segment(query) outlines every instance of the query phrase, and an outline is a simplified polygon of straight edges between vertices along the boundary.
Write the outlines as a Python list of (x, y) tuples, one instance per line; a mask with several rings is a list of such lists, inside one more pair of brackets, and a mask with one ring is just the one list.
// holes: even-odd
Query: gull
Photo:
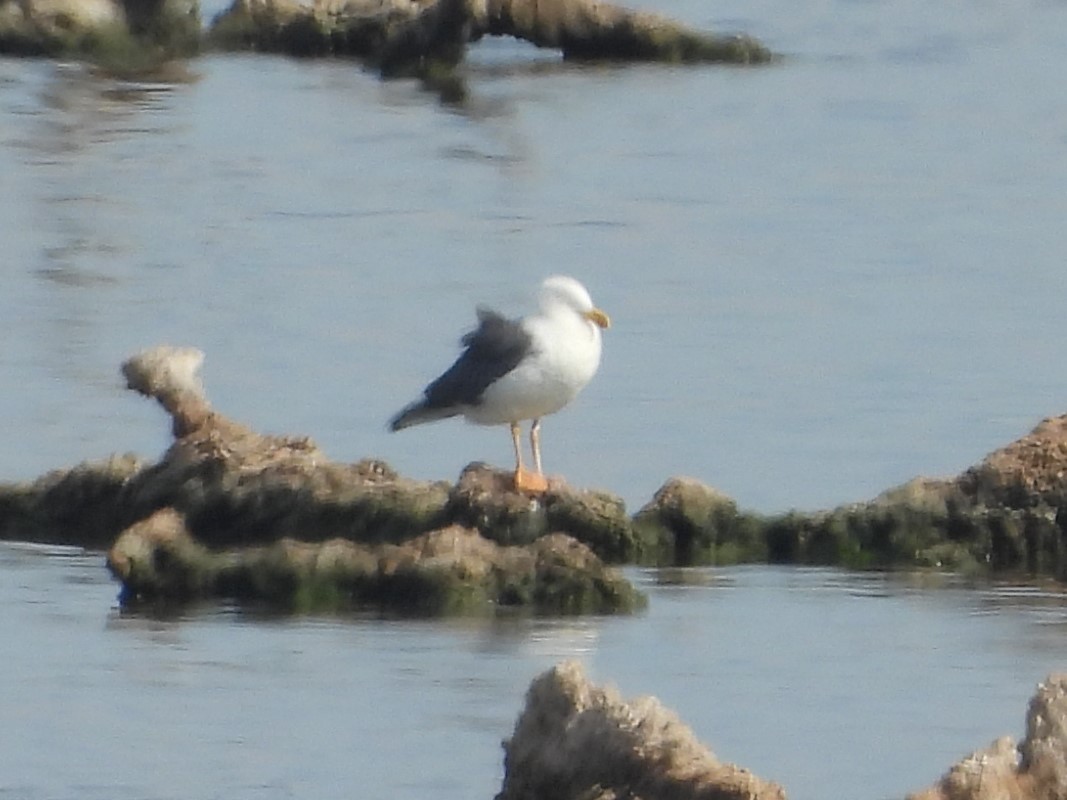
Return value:
[[(549, 487), (542, 471), (540, 440), (541, 419), (566, 407), (591, 380), (599, 367), (602, 347), (601, 332), (610, 326), (610, 317), (594, 305), (586, 288), (573, 277), (558, 275), (547, 278), (540, 287), (538, 312), (515, 321), (487, 308), (477, 308), (478, 327), (461, 338), (464, 349), (453, 365), (425, 388), (421, 397), (401, 410), (390, 422), (391, 431), (460, 415), (470, 422), (483, 425), (509, 425), (516, 459), (514, 481), (516, 490), (532, 494), (544, 493)], [(524, 468), (521, 441), (521, 422), (531, 420), (530, 439), (534, 471)]]

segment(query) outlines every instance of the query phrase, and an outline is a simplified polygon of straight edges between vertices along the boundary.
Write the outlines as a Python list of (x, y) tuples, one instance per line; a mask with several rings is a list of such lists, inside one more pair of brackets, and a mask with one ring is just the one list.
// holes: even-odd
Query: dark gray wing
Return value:
[(479, 326), (460, 340), (466, 349), (449, 369), (426, 388), (424, 405), (429, 408), (447, 408), (459, 405), (477, 405), (488, 386), (515, 368), (533, 349), (532, 339), (519, 321), (509, 319), (492, 310), (480, 307), (477, 311)]

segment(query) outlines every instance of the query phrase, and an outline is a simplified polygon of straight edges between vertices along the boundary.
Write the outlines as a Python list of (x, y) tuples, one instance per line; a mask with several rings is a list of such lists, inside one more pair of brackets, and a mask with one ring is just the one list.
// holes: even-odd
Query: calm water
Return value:
[(692, 1), (660, 8), (693, 24), (752, 31), (790, 58), (769, 69), (560, 66), (552, 56), (513, 42), (485, 42), (472, 50), (468, 108), (445, 108), (410, 82), (382, 83), (349, 63), (220, 56), (196, 60), (190, 84), (141, 86), (104, 81), (68, 64), (0, 60), (0, 241), (4, 242), (0, 414), (0, 476), (30, 477), (62, 464), (128, 449), (151, 457), (165, 447), (167, 425), (160, 411), (121, 387), (116, 367), (132, 351), (164, 341), (203, 347), (207, 388), (218, 408), (263, 430), (311, 435), (337, 460), (379, 456), (417, 478), (453, 477), (471, 459), (509, 462), (508, 433), (450, 423), (389, 435), (384, 421), (452, 360), (478, 301), (520, 313), (541, 276), (558, 269), (581, 276), (614, 319), (601, 374), (573, 408), (545, 423), (546, 467), (578, 484), (611, 488), (637, 507), (671, 474), (693, 474), (761, 510), (820, 507), (867, 497), (918, 474), (955, 473), (1065, 406), (1066, 382), (1060, 369), (1061, 299), (1067, 291), (1067, 114), (1059, 68), (1067, 64), (1067, 3), (828, 2), (808, 5), (736, 2), (710, 12)]
[(936, 779), (955, 759), (1001, 735), (1022, 736), (1026, 703), (1037, 681), (1067, 661), (1067, 596), (1062, 591), (1009, 585), (972, 587), (946, 577), (907, 578), (816, 570), (753, 568), (632, 573), (653, 600), (645, 617), (552, 621), (384, 622), (371, 619), (264, 621), (224, 611), (164, 622), (124, 617), (114, 609), (115, 586), (106, 579), (99, 554), (0, 544), (3, 658), (1, 662), (0, 797), (24, 800), (161, 800), (319, 798), (489, 800), (502, 781), (501, 739), (511, 733), (530, 679), (564, 658), (581, 658), (595, 681), (615, 683), (628, 697), (653, 693), (678, 712), (719, 755), (784, 783), (792, 800), (897, 798)]
[[(76, 65), (0, 59), (0, 320), (0, 480), (29, 478), (55, 467), (128, 449), (151, 458), (167, 446), (167, 421), (154, 406), (122, 388), (116, 368), (134, 350), (164, 342), (203, 347), (207, 388), (217, 408), (264, 431), (310, 435), (340, 461), (378, 455), (416, 478), (450, 478), (472, 459), (509, 462), (507, 433), (450, 423), (389, 435), (384, 421), (450, 361), (479, 301), (518, 313), (543, 275), (562, 270), (582, 277), (614, 320), (601, 373), (573, 408), (545, 422), (546, 467), (577, 484), (612, 488), (636, 508), (671, 474), (693, 474), (761, 510), (820, 507), (867, 497), (916, 474), (955, 473), (1065, 406), (1061, 315), (1067, 280), (1067, 105), (1063, 100), (1067, 5), (1059, 0), (930, 3), (925, 0), (701, 3), (660, 1), (659, 9), (696, 25), (749, 30), (789, 57), (771, 69), (574, 66), (512, 42), (483, 42), (471, 52), (468, 105), (446, 108), (408, 82), (383, 83), (349, 63), (218, 55), (194, 61), (190, 83), (137, 86), (95, 78)], [(696, 585), (659, 585), (646, 573), (652, 609), (640, 619), (495, 624), (386, 623), (370, 620), (268, 622), (223, 612), (163, 623), (119, 616), (100, 555), (6, 545), (0, 548), (4, 698), (0, 704), (0, 798), (487, 798), (500, 786), (500, 749), (532, 675), (570, 655), (629, 694), (654, 693), (680, 712), (721, 755), (785, 783), (793, 798), (884, 799), (930, 782), (957, 757), (1003, 733), (1019, 734), (1035, 681), (1066, 665), (1062, 595), (1036, 588), (914, 584), (894, 577), (756, 569), (691, 573)]]

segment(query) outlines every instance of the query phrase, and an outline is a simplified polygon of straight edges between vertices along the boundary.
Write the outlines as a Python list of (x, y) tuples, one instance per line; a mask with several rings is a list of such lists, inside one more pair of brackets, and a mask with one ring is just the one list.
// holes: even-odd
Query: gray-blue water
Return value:
[[(122, 387), (116, 368), (134, 350), (164, 342), (204, 348), (206, 388), (218, 409), (263, 431), (310, 435), (339, 461), (379, 456), (414, 478), (452, 478), (471, 460), (510, 461), (508, 434), (451, 422), (388, 435), (384, 421), (452, 360), (478, 301), (518, 314), (543, 275), (560, 270), (581, 277), (613, 320), (600, 375), (572, 407), (544, 422), (545, 467), (579, 485), (614, 489), (635, 509), (671, 474), (692, 474), (762, 511), (820, 507), (868, 497), (917, 474), (954, 474), (1066, 406), (1060, 340), (1067, 246), (1066, 4), (1053, 0), (729, 2), (653, 1), (647, 5), (698, 26), (747, 30), (788, 57), (768, 69), (567, 65), (515, 42), (484, 41), (471, 50), (466, 107), (445, 107), (410, 82), (383, 83), (348, 62), (217, 55), (195, 60), (190, 83), (132, 85), (95, 76), (76, 64), (0, 59), (0, 442), (0, 480), (32, 478), (52, 468), (128, 450), (153, 458), (169, 443), (163, 412)], [(561, 658), (574, 655), (628, 694), (654, 693), (681, 713), (720, 755), (784, 783), (793, 798), (895, 798), (934, 779), (953, 759), (1003, 733), (1021, 734), (1025, 701), (1045, 673), (1066, 666), (1062, 595), (1048, 588), (914, 583), (888, 576), (759, 569), (709, 571), (697, 585), (650, 585), (652, 608), (641, 618), (504, 624), (246, 619), (228, 612), (159, 623), (121, 617), (99, 555), (5, 545), (0, 553), (4, 658), (0, 660), (0, 798), (489, 797), (500, 783), (500, 750), (530, 677)]]
[(428, 622), (382, 621), (368, 618), (261, 620), (226, 609), (164, 622), (124, 617), (114, 607), (115, 588), (104, 574), (101, 555), (4, 543), (0, 548), (0, 635), (5, 655), (0, 661), (0, 797), (21, 800), (273, 800), (277, 798), (436, 798), (487, 800), (499, 789), (503, 773), (501, 739), (510, 734), (531, 678), (564, 658), (580, 658), (595, 681), (615, 684), (628, 696), (654, 694), (676, 711), (718, 755), (783, 783), (793, 800), (897, 798), (934, 780), (956, 759), (1001, 735), (1022, 736), (1026, 704), (1038, 680), (1067, 662), (1067, 594), (1056, 588), (1012, 584), (971, 585), (947, 576), (895, 576), (763, 567), (629, 573), (650, 595), (650, 610), (641, 618)]

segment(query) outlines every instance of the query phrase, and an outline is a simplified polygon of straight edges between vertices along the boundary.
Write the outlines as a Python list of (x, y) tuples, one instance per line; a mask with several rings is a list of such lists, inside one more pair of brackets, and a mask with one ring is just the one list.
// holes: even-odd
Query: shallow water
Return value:
[(530, 679), (564, 658), (580, 658), (595, 681), (615, 684), (629, 697), (652, 693), (676, 711), (718, 755), (784, 784), (792, 800), (897, 798), (936, 779), (955, 759), (1001, 735), (1022, 736), (1026, 704), (1037, 681), (1067, 662), (1067, 596), (1057, 589), (1007, 584), (968, 585), (958, 579), (756, 567), (631, 573), (650, 594), (650, 611), (635, 618), (430, 622), (396, 622), (368, 618), (264, 620), (221, 609), (164, 621), (125, 616), (114, 608), (115, 586), (107, 580), (99, 555), (72, 550), (0, 544), (1, 637), (6, 644), (0, 679), (9, 688), (0, 699), (0, 797), (41, 800), (358, 797), (385, 800), (431, 796), (459, 800), (493, 797), (502, 780), (501, 740), (511, 732)]
[[(612, 488), (636, 508), (671, 474), (693, 474), (760, 510), (819, 507), (867, 497), (917, 474), (956, 473), (1063, 407), (1060, 308), (1067, 278), (1067, 110), (1062, 101), (1066, 4), (1039, 0), (1006, 3), (833, 0), (801, 6), (776, 0), (706, 4), (685, 0), (658, 9), (699, 26), (748, 30), (788, 57), (765, 69), (566, 65), (514, 42), (482, 42), (471, 51), (467, 106), (444, 106), (409, 82), (384, 83), (347, 62), (213, 55), (193, 62), (191, 83), (136, 85), (100, 79), (74, 64), (0, 59), (0, 239), (3, 243), (0, 368), (0, 479), (30, 478), (57, 466), (128, 450), (153, 458), (168, 444), (163, 412), (123, 388), (116, 368), (132, 351), (164, 341), (204, 348), (206, 388), (218, 409), (263, 431), (310, 435), (339, 460), (378, 456), (416, 478), (451, 478), (472, 459), (508, 464), (508, 434), (449, 423), (388, 435), (384, 422), (451, 359), (479, 301), (519, 313), (542, 275), (561, 270), (581, 277), (614, 320), (600, 375), (573, 407), (544, 423), (546, 467), (578, 484)], [(227, 610), (163, 622), (120, 615), (99, 554), (4, 544), (0, 549), (0, 633), (5, 643), (0, 735), (0, 798), (72, 798), (491, 797), (501, 781), (500, 739), (509, 733), (529, 679), (561, 658), (577, 657), (628, 694), (658, 694), (724, 757), (786, 784), (791, 798), (881, 800), (930, 783), (956, 758), (1004, 733), (1019, 735), (1033, 684), (1064, 664), (1064, 597), (1053, 589), (802, 570), (740, 569), (685, 572), (685, 586), (653, 573), (634, 573), (653, 595), (648, 614), (632, 619), (397, 624), (373, 619), (258, 620)]]

